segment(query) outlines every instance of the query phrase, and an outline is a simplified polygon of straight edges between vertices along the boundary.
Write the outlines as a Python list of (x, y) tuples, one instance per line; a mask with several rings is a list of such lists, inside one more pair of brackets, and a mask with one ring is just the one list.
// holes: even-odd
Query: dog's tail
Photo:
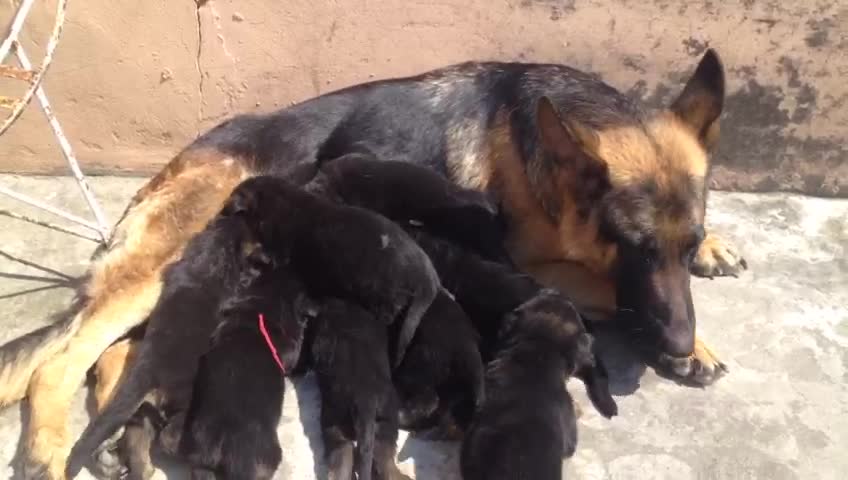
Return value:
[(432, 265), (425, 255), (427, 265), (428, 275), (427, 280), (419, 284), (400, 327), (398, 337), (393, 365), (393, 369), (399, 367), (423, 317), (436, 297), (441, 287), (437, 273)]
[(4, 406), (24, 398), (32, 375), (43, 363), (66, 347), (70, 340), (76, 333), (82, 323), (83, 317), (81, 310), (83, 299), (78, 299), (76, 303), (66, 312), (64, 317), (59, 320), (13, 340), (0, 347), (0, 407)]
[(376, 433), (377, 409), (377, 400), (372, 398), (363, 404), (359, 406), (354, 424), (356, 437), (358, 457), (357, 480), (371, 480), (372, 476)]
[(66, 466), (66, 477), (70, 480), (76, 477), (100, 446), (104, 442), (120, 428), (126, 424), (142, 404), (146, 396), (157, 385), (152, 370), (148, 364), (147, 354), (143, 351), (139, 353), (137, 364), (133, 365), (125, 381), (120, 383), (112, 399), (105, 408), (86, 428), (71, 450)]

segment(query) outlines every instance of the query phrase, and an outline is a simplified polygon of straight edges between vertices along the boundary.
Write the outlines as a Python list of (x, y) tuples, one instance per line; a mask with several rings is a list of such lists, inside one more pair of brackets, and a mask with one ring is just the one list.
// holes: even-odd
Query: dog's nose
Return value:
[(683, 331), (667, 328), (662, 335), (661, 348), (663, 352), (673, 357), (685, 357), (692, 353), (694, 348), (694, 331)]

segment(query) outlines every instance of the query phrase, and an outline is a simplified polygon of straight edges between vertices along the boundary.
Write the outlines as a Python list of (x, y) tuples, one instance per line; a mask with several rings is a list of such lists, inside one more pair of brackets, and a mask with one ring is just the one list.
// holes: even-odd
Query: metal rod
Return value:
[(0, 215), (2, 215), (25, 221), (75, 236), (98, 243), (102, 243), (102, 239), (100, 235), (94, 236), (87, 234), (74, 231), (63, 226), (17, 213), (4, 209), (0, 209)]
[[(57, 0), (57, 7), (54, 27), (50, 38), (47, 44), (45, 54), (40, 67), (34, 72), (30, 87), (21, 98), (11, 113), (0, 127), (0, 136), (13, 124), (22, 113), (30, 101), (37, 88), (40, 84), (52, 61), (55, 50), (62, 32), (67, 4), (67, 0)], [(13, 37), (7, 38), (6, 41), (10, 41), (10, 47), (20, 49), (20, 44), (17, 39), (17, 32)], [(31, 66), (28, 70), (32, 70)]]
[(100, 233), (100, 228), (97, 224), (92, 223), (85, 219), (63, 211), (49, 205), (41, 201), (25, 195), (16, 192), (0, 185), (0, 193), (1, 193), (27, 204), (44, 210)]
[(0, 63), (3, 62), (8, 54), (13, 42), (16, 40), (34, 2), (34, 0), (24, 0), (19, 6), (11, 24), (7, 36), (1, 45), (0, 43)]
[[(80, 168), (72, 148), (59, 123), (53, 112), (50, 103), (41, 85), (36, 90), (36, 96), (69, 166), (90, 209), (100, 227), (98, 231), (106, 243), (110, 234), (110, 227)], [(15, 52), (22, 67), (26, 70), (31, 70), (31, 63), (20, 45), (16, 45)]]

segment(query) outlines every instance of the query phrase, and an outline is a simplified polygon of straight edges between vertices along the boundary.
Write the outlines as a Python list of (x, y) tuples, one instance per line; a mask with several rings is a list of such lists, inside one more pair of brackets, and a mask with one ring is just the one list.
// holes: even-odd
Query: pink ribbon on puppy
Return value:
[(264, 315), (261, 312), (258, 316), (259, 322), (259, 328), (268, 346), (275, 361), (285, 376), (286, 372), (285, 367), (279, 356), (277, 351), (269, 334), (265, 325)]

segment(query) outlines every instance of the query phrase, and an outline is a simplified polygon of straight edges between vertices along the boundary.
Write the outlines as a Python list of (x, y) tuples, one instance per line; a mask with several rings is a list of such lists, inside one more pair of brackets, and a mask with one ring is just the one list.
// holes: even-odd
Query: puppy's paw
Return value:
[(700, 246), (690, 269), (692, 273), (698, 276), (710, 278), (718, 276), (732, 276), (737, 277), (742, 271), (747, 269), (747, 262), (742, 256), (738, 254), (732, 245), (726, 241), (712, 233), (708, 233), (705, 239)]
[(695, 347), (693, 353), (687, 357), (673, 357), (666, 355), (660, 355), (660, 366), (684, 382), (702, 386), (710, 385), (727, 373), (729, 369), (704, 342), (696, 338)]
[(124, 428), (122, 427), (99, 447), (95, 453), (93, 461), (90, 464), (89, 470), (95, 477), (101, 480), (121, 480), (127, 477), (129, 471), (120, 455), (118, 443), (124, 433)]
[(89, 470), (96, 479), (103, 480), (121, 480), (126, 479), (129, 473), (129, 468), (123, 462), (117, 449), (113, 448), (109, 449), (102, 449), (97, 452), (93, 460), (90, 464)]

